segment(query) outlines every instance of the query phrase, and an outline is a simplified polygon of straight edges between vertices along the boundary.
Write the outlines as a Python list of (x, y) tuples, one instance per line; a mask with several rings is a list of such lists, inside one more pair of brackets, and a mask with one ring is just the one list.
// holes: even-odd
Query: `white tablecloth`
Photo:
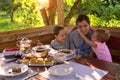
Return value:
[(99, 80), (109, 72), (104, 70), (88, 67), (90, 66), (87, 66), (73, 62), (69, 61), (67, 64), (73, 67), (73, 72), (70, 74), (66, 76), (56, 76), (50, 75), (48, 71), (47, 71), (40, 73), (40, 75), (51, 80)]

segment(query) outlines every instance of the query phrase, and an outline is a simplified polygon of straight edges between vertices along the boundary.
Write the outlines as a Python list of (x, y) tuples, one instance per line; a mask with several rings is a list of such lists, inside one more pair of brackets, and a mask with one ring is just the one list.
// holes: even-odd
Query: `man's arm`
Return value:
[(84, 40), (85, 42), (89, 44), (89, 45), (93, 47), (97, 47), (97, 45), (86, 37), (85, 35), (80, 32), (79, 32), (81, 36)]

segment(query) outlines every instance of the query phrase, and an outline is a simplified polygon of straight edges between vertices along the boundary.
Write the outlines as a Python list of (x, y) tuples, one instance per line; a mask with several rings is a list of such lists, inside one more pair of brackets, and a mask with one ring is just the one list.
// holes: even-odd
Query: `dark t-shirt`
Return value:
[[(79, 52), (77, 53), (81, 53), (83, 55), (88, 55), (88, 53), (89, 53), (91, 49), (90, 45), (85, 42), (79, 33), (79, 30), (77, 29), (69, 33), (68, 37), (66, 38), (68, 38), (67, 41), (68, 39), (67, 44), (69, 44), (69, 48), (71, 49), (75, 49)], [(91, 36), (93, 32), (92, 31), (91, 29), (87, 35), (86, 35), (88, 39), (91, 39)]]

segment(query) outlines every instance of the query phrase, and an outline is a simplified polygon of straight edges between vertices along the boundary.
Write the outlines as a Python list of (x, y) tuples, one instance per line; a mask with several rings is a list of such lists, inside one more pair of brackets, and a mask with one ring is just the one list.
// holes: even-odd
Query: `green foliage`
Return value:
[[(35, 7), (37, 0), (36, 1), (34, 0), (1, 0), (2, 3), (0, 3), (0, 8), (1, 6), (0, 10), (3, 11), (5, 11), (7, 15), (8, 12), (9, 14), (8, 15), (9, 17), (12, 13), (14, 15), (14, 22), (19, 23), (23, 25), (22, 28), (23, 29), (37, 26), (41, 26), (44, 25), (44, 24), (41, 17), (40, 12), (40, 11), (35, 8)], [(12, 12), (11, 14), (11, 11), (13, 8), (14, 14)]]
[(13, 0), (8, 0), (10, 1), (6, 0), (0, 0), (0, 10), (3, 11), (10, 12), (10, 10), (12, 6)]
[[(37, 6), (39, 7), (37, 2), (39, 1), (37, 0), (0, 0), (0, 31), (8, 31), (12, 30), (23, 29), (32, 27), (36, 27), (43, 26), (44, 24), (42, 18), (40, 14), (40, 11), (36, 8)], [(82, 0), (82, 2), (79, 6), (79, 8), (78, 10), (72, 19), (70, 23), (70, 25), (75, 25), (75, 21), (78, 15), (81, 14), (87, 14), (90, 18), (91, 22), (91, 26), (101, 26), (116, 27), (120, 27), (120, 12), (119, 14), (120, 8), (120, 0)], [(77, 0), (64, 0), (64, 5), (65, 17), (69, 12), (70, 10), (73, 5), (73, 3)], [(10, 22), (11, 14), (13, 14), (14, 20), (14, 22), (12, 23)], [(14, 14), (10, 12), (13, 10)], [(56, 20), (55, 22), (57, 22), (57, 17)]]
[(102, 8), (104, 7), (101, 6), (102, 4), (101, 0), (82, 0), (82, 4), (80, 5), (78, 10), (78, 14), (91, 14), (89, 13), (94, 14), (99, 14), (97, 15), (101, 14)]
[(64, 0), (64, 6), (65, 4), (64, 8), (65, 16), (69, 13), (70, 10), (73, 5), (73, 3), (77, 0)]
[(73, 4), (76, 0), (64, 0), (64, 4), (65, 2), (68, 6), (72, 6)]
[(90, 19), (91, 23), (92, 26), (96, 26), (107, 27), (120, 27), (120, 20), (112, 19), (108, 21), (102, 19), (97, 17), (96, 15), (88, 15)]
[(120, 8), (120, 4), (117, 3), (119, 3), (118, 1), (110, 0), (81, 0), (83, 1), (79, 8), (78, 13), (79, 14), (88, 14), (90, 18), (91, 22), (91, 25), (94, 26), (101, 26), (116, 27), (120, 27), (119, 23), (120, 25), (120, 13), (119, 15)]
[(36, 9), (34, 3), (35, 5), (35, 0), (34, 1), (32, 0), (15, 0), (14, 4), (15, 4), (19, 2), (21, 2), (22, 6), (18, 8), (15, 14), (15, 17), (16, 21), (17, 21), (24, 24), (24, 28), (28, 28), (38, 26), (44, 25), (42, 21), (41, 14), (40, 16), (40, 11)]

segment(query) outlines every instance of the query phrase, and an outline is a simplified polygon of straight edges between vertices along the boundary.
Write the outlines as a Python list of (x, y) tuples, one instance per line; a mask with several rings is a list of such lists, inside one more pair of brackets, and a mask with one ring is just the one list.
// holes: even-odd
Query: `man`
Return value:
[(80, 14), (76, 20), (76, 29), (70, 32), (68, 36), (69, 44), (70, 49), (76, 49), (78, 53), (82, 54), (80, 55), (88, 56), (91, 50), (91, 48), (89, 44), (87, 44), (81, 36), (79, 32), (81, 32), (89, 39), (91, 39), (92, 31), (90, 28), (90, 21), (88, 17), (89, 16), (87, 16), (83, 14), (81, 14), (81, 16)]

